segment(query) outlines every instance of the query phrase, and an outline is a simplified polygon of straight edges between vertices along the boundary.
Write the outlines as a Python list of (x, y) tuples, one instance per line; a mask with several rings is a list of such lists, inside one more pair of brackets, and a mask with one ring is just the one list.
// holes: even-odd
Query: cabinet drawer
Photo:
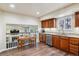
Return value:
[(79, 55), (78, 51), (70, 50), (70, 53), (72, 53), (76, 55)]
[(78, 49), (79, 47), (75, 45), (70, 44), (70, 49), (72, 49), (78, 51)]
[(70, 44), (70, 52), (76, 54), (77, 56), (79, 52), (78, 49), (79, 47), (75, 45)]
[(70, 41), (71, 44), (79, 45), (79, 39), (77, 38), (71, 38)]

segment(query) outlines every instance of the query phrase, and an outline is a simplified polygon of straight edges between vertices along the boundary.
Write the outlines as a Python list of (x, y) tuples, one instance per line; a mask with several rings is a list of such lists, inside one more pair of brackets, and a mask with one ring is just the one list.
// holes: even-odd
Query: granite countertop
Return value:
[(69, 37), (74, 37), (79, 38), (79, 34), (75, 33), (62, 33), (56, 32), (53, 32), (49, 33), (44, 33), (42, 34), (47, 34), (56, 35)]

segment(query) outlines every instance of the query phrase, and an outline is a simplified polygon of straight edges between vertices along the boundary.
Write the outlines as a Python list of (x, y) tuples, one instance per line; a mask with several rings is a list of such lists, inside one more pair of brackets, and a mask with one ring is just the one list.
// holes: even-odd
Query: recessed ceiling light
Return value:
[(11, 9), (12, 8), (15, 8), (15, 5), (14, 4), (10, 4)]
[(39, 13), (41, 12), (36, 12), (37, 15), (41, 14)]

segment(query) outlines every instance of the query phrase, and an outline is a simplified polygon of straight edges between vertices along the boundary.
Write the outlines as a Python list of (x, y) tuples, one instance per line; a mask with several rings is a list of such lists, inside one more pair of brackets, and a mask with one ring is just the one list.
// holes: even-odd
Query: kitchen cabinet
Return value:
[(76, 12), (75, 15), (75, 27), (79, 27), (79, 12)]
[(41, 34), (43, 33), (39, 34), (39, 41), (43, 43), (46, 43), (46, 34)]
[(71, 37), (70, 40), (70, 44), (77, 45), (79, 45), (79, 38), (75, 38)]
[(79, 38), (69, 37), (56, 35), (52, 35), (52, 43), (53, 41), (52, 45), (57, 48), (61, 50), (66, 51), (68, 53), (74, 54), (75, 55), (79, 55)]
[(46, 20), (45, 23), (45, 28), (49, 28), (49, 20)]
[(47, 26), (45, 24), (47, 23), (45, 21), (41, 21), (41, 27), (44, 28)]
[(56, 25), (56, 20), (55, 22), (56, 18), (51, 18), (53, 19), (49, 19), (41, 21), (41, 27), (44, 28), (54, 28)]
[(54, 26), (54, 19), (50, 19), (49, 22), (49, 28), (53, 28)]
[(43, 20), (45, 21), (41, 21), (41, 24), (42, 28), (48, 28), (49, 27), (49, 23), (48, 20)]
[(42, 42), (43, 41), (41, 32), (39, 35), (39, 41)]
[(69, 38), (68, 37), (60, 36), (60, 49), (62, 49), (64, 51), (69, 51)]
[(75, 38), (71, 37), (70, 39), (70, 43), (69, 46), (70, 44), (69, 52), (75, 54), (75, 55), (79, 55), (79, 38)]
[(56, 28), (56, 21), (57, 23), (56, 18), (53, 18), (49, 20), (49, 28)]
[(42, 38), (44, 43), (46, 43), (46, 34), (43, 34), (43, 38)]
[[(56, 35), (52, 35), (52, 46), (64, 51), (71, 54), (78, 55), (79, 55), (79, 38), (69, 37)], [(43, 38), (39, 40), (46, 44), (46, 34), (43, 34), (39, 37), (41, 38)]]
[(60, 41), (59, 36), (55, 35), (52, 36), (52, 41), (53, 41), (52, 45), (57, 48), (60, 48)]
[(49, 27), (49, 23), (48, 20), (43, 20), (45, 21), (41, 21), (41, 24), (42, 28), (48, 28)]
[(75, 55), (79, 55), (79, 46), (71, 44), (70, 45), (70, 51), (68, 52), (75, 54)]

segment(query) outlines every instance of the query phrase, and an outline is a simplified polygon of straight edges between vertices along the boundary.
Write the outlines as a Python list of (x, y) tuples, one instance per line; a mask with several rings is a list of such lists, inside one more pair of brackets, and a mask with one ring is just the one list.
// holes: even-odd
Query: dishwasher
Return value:
[(52, 46), (52, 35), (50, 34), (46, 34), (46, 43), (48, 46)]

